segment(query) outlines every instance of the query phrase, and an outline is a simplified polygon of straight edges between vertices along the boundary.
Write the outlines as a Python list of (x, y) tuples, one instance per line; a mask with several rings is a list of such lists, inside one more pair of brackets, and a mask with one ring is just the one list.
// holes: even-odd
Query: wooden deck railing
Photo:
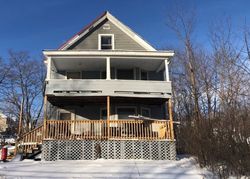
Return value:
[(24, 134), (19, 140), (18, 144), (22, 145), (23, 148), (22, 149), (26, 154), (28, 150), (33, 148), (36, 147), (37, 147), (37, 145), (42, 143), (43, 137), (43, 125), (40, 126)]
[(46, 126), (45, 139), (69, 140), (70, 139), (106, 139), (107, 137), (107, 125), (105, 120), (50, 120), (46, 121)]
[(153, 121), (133, 120), (109, 120), (109, 128), (106, 120), (47, 120), (46, 123), (46, 129), (44, 139), (60, 140), (89, 139), (101, 140), (112, 139), (123, 140), (121, 139), (142, 140), (155, 140), (172, 139), (170, 127), (170, 122), (162, 120)]
[(119, 139), (129, 139), (148, 140), (170, 139), (171, 139), (169, 122), (167, 121), (153, 121), (133, 120), (114, 120), (110, 121), (110, 138)]

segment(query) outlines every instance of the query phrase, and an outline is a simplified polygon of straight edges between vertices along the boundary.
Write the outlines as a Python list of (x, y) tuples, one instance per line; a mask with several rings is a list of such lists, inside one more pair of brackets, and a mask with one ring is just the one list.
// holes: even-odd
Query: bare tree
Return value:
[(206, 36), (211, 43), (209, 47), (203, 47), (194, 40), (195, 31), (194, 31), (196, 15), (194, 10), (189, 11), (185, 11), (184, 8), (178, 7), (172, 9), (167, 18), (167, 25), (171, 29), (182, 44), (177, 51), (176, 56), (172, 63), (171, 69), (172, 73), (173, 90), (175, 115), (176, 119), (182, 121), (177, 131), (177, 143), (179, 148), (183, 151), (196, 156), (201, 166), (208, 166), (222, 177), (226, 177), (230, 174), (239, 175), (250, 175), (250, 159), (248, 154), (250, 151), (250, 144), (249, 140), (250, 136), (250, 76), (249, 71), (250, 67), (249, 46), (249, 32), (246, 27), (242, 37), (238, 31), (233, 31), (232, 25), (230, 19), (224, 19), (218, 23), (214, 23), (209, 36)]
[(24, 132), (30, 130), (35, 127), (36, 123), (40, 119), (42, 115), (43, 99), (44, 83), (45, 71), (43, 66), (42, 61), (32, 60), (29, 56), (27, 52), (17, 52), (9, 51), (9, 63), (10, 67), (9, 73), (6, 78), (7, 81), (2, 89), (2, 94), (4, 103), (2, 107), (4, 112), (10, 116), (15, 117), (13, 118), (20, 119), (20, 111), (22, 110), (21, 114), (22, 124)]
[(198, 88), (197, 79), (196, 79), (198, 67), (196, 62), (197, 60), (195, 52), (195, 48), (192, 37), (194, 30), (196, 18), (194, 9), (193, 11), (191, 11), (187, 12), (182, 10), (182, 8), (177, 6), (172, 12), (168, 14), (167, 20), (167, 24), (169, 28), (173, 30), (183, 45), (183, 51), (177, 54), (178, 58), (182, 61), (182, 63), (184, 66), (185, 73), (187, 78), (186, 81), (189, 85), (191, 91), (192, 97), (192, 102), (194, 106), (194, 113), (193, 118), (196, 119), (200, 119), (199, 97), (199, 92)]
[(10, 67), (9, 66), (8, 64), (4, 63), (3, 59), (0, 57), (0, 87), (4, 85), (5, 80), (9, 72)]

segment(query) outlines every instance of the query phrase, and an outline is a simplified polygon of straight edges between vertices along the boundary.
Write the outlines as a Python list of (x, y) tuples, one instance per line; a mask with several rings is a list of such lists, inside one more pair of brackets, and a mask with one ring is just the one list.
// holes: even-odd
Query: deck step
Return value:
[(33, 150), (32, 149), (28, 149), (27, 152), (28, 154), (32, 154), (33, 152)]

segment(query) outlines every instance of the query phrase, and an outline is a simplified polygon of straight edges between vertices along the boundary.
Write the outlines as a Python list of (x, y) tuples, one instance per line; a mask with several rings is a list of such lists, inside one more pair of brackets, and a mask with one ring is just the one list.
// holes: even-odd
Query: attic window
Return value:
[(99, 50), (113, 50), (114, 48), (114, 35), (112, 34), (99, 34)]

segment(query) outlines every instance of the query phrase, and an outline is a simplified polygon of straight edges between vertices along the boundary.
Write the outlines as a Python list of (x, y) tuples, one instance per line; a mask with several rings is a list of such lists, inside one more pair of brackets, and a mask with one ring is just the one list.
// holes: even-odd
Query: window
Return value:
[(117, 111), (118, 119), (129, 119), (129, 115), (136, 115), (136, 107), (117, 107)]
[(59, 116), (59, 120), (71, 120), (71, 113), (64, 112), (60, 112)]
[(81, 77), (81, 73), (79, 72), (67, 72), (67, 79), (80, 79)]
[(100, 113), (100, 119), (105, 120), (107, 120), (107, 112), (106, 108), (101, 108)]
[(102, 71), (101, 73), (100, 71), (100, 79), (106, 79), (106, 71)]
[(114, 48), (114, 35), (112, 34), (99, 34), (99, 50), (113, 50)]
[(123, 69), (125, 70), (117, 69), (117, 79), (126, 79), (124, 80), (128, 79), (133, 80), (134, 78), (134, 70), (132, 69), (127, 70)]
[(145, 117), (151, 117), (151, 112), (150, 108), (141, 108), (141, 115)]
[(74, 120), (75, 118), (75, 111), (72, 109), (68, 110), (60, 109), (58, 112), (58, 119), (61, 120)]
[(141, 80), (148, 80), (148, 73), (144, 71), (141, 71)]
[(100, 72), (98, 71), (82, 71), (82, 79), (100, 79)]

